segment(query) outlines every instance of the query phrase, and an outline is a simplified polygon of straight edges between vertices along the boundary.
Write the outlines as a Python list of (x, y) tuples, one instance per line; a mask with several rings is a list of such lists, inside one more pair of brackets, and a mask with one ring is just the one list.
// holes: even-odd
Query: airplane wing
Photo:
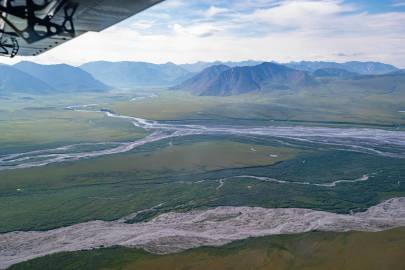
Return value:
[(0, 0), (0, 55), (13, 57), (17, 55), (33, 56), (38, 55), (80, 35), (89, 31), (100, 31), (113, 25), (158, 3), (164, 0)]

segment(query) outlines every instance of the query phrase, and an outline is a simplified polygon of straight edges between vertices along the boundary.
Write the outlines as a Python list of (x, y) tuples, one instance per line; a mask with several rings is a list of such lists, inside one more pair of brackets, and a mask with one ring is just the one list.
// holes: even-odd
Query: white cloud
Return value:
[(144, 20), (138, 20), (136, 21), (131, 25), (133, 28), (143, 30), (148, 29), (152, 27), (154, 23), (154, 21)]
[(360, 60), (371, 60), (391, 63), (405, 68), (405, 12), (392, 12), (370, 13), (360, 7), (342, 0), (289, 0), (285, 1), (255, 0), (238, 0), (226, 6), (220, 4), (225, 1), (216, 1), (214, 7), (209, 0), (196, 1), (198, 6), (191, 1), (169, 0), (125, 22), (99, 33), (89, 33), (52, 50), (32, 60), (48, 63), (65, 62), (76, 64), (100, 59), (113, 61), (126, 60), (136, 60), (163, 63), (169, 61), (180, 63), (197, 61), (232, 60), (252, 59), (285, 62), (293, 60), (332, 60), (337, 61)]
[(327, 29), (333, 31), (340, 28), (340, 24), (337, 24), (336, 19), (340, 19), (345, 20), (351, 17), (343, 15), (346, 13), (355, 11), (354, 6), (345, 4), (341, 1), (330, 0), (324, 1), (318, 1), (311, 0), (307, 1), (285, 1), (280, 3), (276, 6), (264, 9), (258, 9), (251, 14), (247, 14), (243, 15), (243, 19), (257, 22), (258, 21), (269, 24), (269, 29), (276, 29), (276, 31), (280, 31), (280, 27), (282, 31), (295, 30), (305, 30), (309, 32), (319, 31), (321, 29)]
[(393, 7), (405, 7), (405, 1), (401, 0), (397, 1), (394, 1), (392, 4)]
[(286, 1), (279, 4), (278, 6), (266, 9), (260, 9), (252, 14), (254, 19), (259, 19), (273, 23), (282, 25), (301, 22), (305, 24), (306, 21), (311, 20), (315, 18), (322, 18), (336, 15), (345, 12), (353, 11), (355, 9), (350, 5), (343, 4), (341, 1)]
[(205, 13), (206, 16), (209, 17), (213, 17), (217, 15), (229, 12), (229, 9), (227, 8), (222, 8), (214, 6), (210, 6), (208, 10)]
[(182, 35), (186, 36), (207, 37), (212, 35), (215, 33), (220, 31), (220, 28), (217, 27), (212, 24), (208, 23), (200, 23), (202, 24), (197, 24), (189, 26), (183, 26), (179, 24), (174, 24), (170, 26), (174, 31), (174, 32), (180, 36)]

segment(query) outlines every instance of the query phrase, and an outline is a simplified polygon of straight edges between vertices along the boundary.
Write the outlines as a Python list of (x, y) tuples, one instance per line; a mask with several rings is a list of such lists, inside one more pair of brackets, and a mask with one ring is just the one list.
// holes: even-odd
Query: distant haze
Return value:
[[(270, 62), (274, 61), (282, 63), (301, 60), (342, 62), (353, 61), (374, 61), (392, 64), (402, 68), (405, 68), (405, 6), (400, 4), (395, 0), (367, 1), (361, 0), (305, 0), (295, 1), (283, 0), (277, 1), (267, 0), (206, 1), (168, 0), (100, 33), (88, 33), (62, 45), (38, 57), (25, 59), (31, 61), (42, 63), (65, 63), (77, 65), (92, 61), (138, 61), (164, 64), (169, 61), (177, 64), (201, 61), (213, 62), (217, 60), (224, 62), (250, 59)], [(7, 63), (14, 63), (24, 59), (19, 57), (13, 60), (1, 57), (0, 62)]]
[(373, 82), (379, 81), (380, 89), (403, 89), (404, 72), (392, 65), (376, 62), (348, 62), (344, 63), (328, 62), (292, 62), (283, 64), (271, 62), (250, 61), (234, 62), (199, 62), (192, 64), (177, 65), (173, 63), (159, 64), (126, 61), (120, 62), (97, 61), (84, 64), (76, 67), (65, 64), (43, 65), (31, 62), (23, 61), (12, 66), (6, 65), (0, 65), (1, 72), (0, 81), (0, 95), (17, 93), (48, 94), (67, 92), (83, 92), (106, 91), (114, 89), (131, 89), (161, 87), (173, 90), (180, 90), (189, 91), (196, 95), (210, 95), (221, 96), (236, 95), (249, 92), (295, 91), (300, 89), (311, 88), (333, 81), (343, 81), (347, 84), (355, 84), (359, 87), (372, 88)]

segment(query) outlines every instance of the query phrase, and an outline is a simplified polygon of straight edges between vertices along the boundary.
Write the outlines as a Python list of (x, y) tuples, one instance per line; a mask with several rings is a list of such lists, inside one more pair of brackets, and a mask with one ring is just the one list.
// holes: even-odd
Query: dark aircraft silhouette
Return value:
[(0, 55), (12, 57), (18, 55), (33, 56), (38, 55), (59, 45), (80, 35), (89, 31), (100, 31), (148, 8), (164, 0), (0, 0)]

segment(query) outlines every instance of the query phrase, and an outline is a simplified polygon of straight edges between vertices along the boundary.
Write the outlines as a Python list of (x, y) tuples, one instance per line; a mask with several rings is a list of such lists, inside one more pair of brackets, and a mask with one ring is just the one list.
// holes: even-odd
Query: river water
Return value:
[(219, 135), (243, 137), (252, 136), (270, 138), (282, 143), (288, 144), (292, 142), (319, 145), (324, 145), (345, 151), (352, 151), (396, 158), (405, 158), (405, 132), (370, 128), (346, 128), (297, 126), (256, 126), (252, 127), (229, 125), (198, 125), (165, 123), (129, 116), (116, 114), (107, 110), (91, 110), (92, 105), (69, 106), (67, 109), (79, 112), (103, 113), (110, 118), (117, 118), (129, 120), (134, 126), (148, 131), (149, 135), (141, 139), (127, 142), (108, 142), (75, 144), (54, 148), (4, 155), (0, 155), (0, 170), (18, 169), (42, 166), (54, 163), (72, 161), (82, 159), (127, 152), (146, 144), (170, 138), (201, 135)]

